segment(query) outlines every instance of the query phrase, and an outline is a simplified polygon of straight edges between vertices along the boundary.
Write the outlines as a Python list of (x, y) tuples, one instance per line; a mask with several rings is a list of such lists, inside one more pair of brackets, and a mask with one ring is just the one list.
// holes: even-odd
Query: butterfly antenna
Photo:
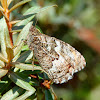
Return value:
[(40, 8), (40, 12), (36, 14), (36, 21), (34, 26), (36, 27), (37, 22), (38, 22), (40, 14), (41, 14), (41, 10)]
[(38, 21), (38, 18), (36, 16), (35, 26), (34, 24), (35, 28)]

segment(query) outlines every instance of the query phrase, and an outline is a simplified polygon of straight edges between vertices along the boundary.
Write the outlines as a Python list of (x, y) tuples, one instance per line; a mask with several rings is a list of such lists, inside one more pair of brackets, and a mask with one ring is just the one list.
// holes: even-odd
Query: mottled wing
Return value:
[(39, 31), (35, 28), (33, 27), (30, 32), (28, 38), (28, 44), (31, 50), (35, 49), (34, 50), (34, 54), (37, 59), (38, 59), (39, 63), (44, 70), (49, 74), (49, 76), (53, 81), (54, 82), (58, 84), (59, 82), (60, 84), (65, 82), (71, 79), (72, 79), (74, 73), (78, 72), (79, 71), (85, 67), (86, 63), (84, 57), (76, 50), (71, 46), (68, 44), (64, 42), (53, 37), (50, 37), (46, 35), (39, 33)]

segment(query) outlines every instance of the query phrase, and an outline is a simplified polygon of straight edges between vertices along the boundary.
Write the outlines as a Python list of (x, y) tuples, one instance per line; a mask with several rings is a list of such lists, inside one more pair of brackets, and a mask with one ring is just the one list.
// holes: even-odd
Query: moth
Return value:
[(86, 64), (85, 59), (77, 50), (67, 43), (64, 42), (60, 40), (55, 38), (56, 37), (51, 37), (47, 35), (41, 33), (35, 26), (31, 26), (31, 29), (30, 27), (29, 33), (27, 37), (27, 43), (30, 49), (34, 51), (34, 55), (39, 62), (40, 66), (48, 73), (50, 79), (52, 79), (54, 83), (59, 84), (65, 83), (66, 82), (71, 79), (72, 79), (74, 73), (78, 72), (79, 71), (84, 68)]

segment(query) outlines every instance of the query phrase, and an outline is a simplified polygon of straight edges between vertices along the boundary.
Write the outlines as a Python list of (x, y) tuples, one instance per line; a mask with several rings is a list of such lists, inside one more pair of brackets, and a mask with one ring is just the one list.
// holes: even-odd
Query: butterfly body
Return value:
[(39, 62), (40, 66), (49, 74), (50, 79), (52, 79), (54, 83), (58, 84), (61, 83), (59, 84), (66, 82), (71, 79), (72, 79), (74, 73), (78, 72), (79, 71), (85, 67), (86, 63), (84, 58), (80, 53), (67, 43), (64, 42), (60, 40), (41, 33), (40, 33), (33, 25), (30, 29), (27, 39), (27, 43), (30, 49), (34, 51), (34, 54), (36, 58)]

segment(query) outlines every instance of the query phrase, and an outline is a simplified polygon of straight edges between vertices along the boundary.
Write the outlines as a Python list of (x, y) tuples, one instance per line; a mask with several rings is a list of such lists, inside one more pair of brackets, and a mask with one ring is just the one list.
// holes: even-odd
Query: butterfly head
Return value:
[(34, 26), (32, 25), (29, 30), (29, 34), (34, 35), (35, 36), (39, 34), (39, 30)]

